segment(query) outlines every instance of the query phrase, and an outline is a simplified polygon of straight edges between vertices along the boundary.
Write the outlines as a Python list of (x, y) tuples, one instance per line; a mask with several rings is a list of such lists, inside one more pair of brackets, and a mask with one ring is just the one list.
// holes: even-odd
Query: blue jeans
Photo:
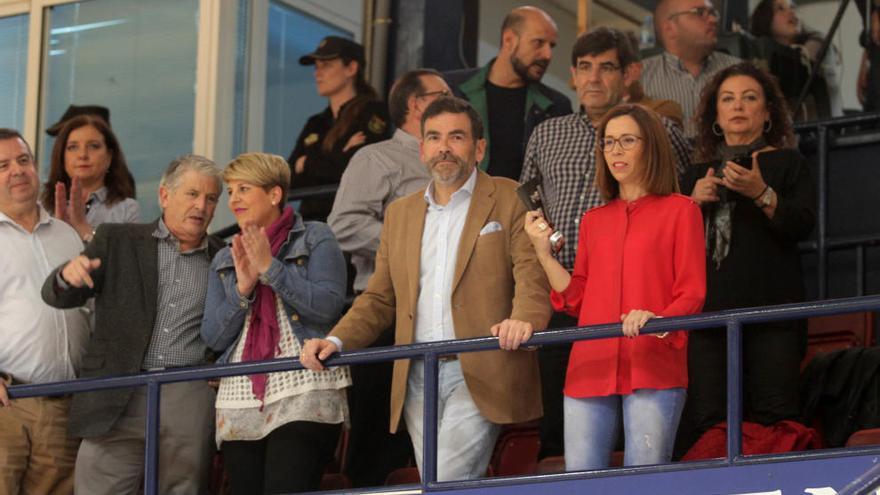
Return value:
[(565, 433), (565, 458), (567, 471), (593, 470), (608, 468), (611, 453), (615, 445), (620, 416), (619, 412), (622, 401), (625, 441), (624, 466), (631, 466), (666, 463), (670, 461), (678, 426), (686, 395), (685, 388), (667, 389), (639, 389), (630, 394), (582, 398), (564, 397)]

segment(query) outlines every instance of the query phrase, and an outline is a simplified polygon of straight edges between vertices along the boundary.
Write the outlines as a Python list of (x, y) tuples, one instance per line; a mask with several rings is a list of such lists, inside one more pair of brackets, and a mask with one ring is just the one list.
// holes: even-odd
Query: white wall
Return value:
[[(841, 53), (843, 62), (841, 85), (844, 109), (850, 109), (861, 110), (861, 105), (858, 101), (856, 94), (856, 84), (862, 52), (858, 39), (862, 29), (861, 19), (854, 2), (850, 2), (839, 27), (834, 37), (833, 43)], [(797, 11), (799, 17), (805, 25), (822, 33), (827, 33), (839, 6), (839, 0), (819, 2), (799, 6)]]

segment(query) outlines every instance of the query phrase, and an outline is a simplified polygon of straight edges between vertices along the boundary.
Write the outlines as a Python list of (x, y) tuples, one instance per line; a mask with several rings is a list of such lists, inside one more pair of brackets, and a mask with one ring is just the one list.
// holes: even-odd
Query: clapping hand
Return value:
[(79, 233), (81, 238), (85, 238), (92, 230), (92, 226), (87, 223), (86, 216), (86, 211), (87, 195), (85, 191), (81, 186), (79, 179), (72, 177), (69, 198), (67, 188), (63, 182), (57, 182), (55, 188), (55, 218), (64, 221), (73, 227)]
[(236, 274), (238, 291), (241, 296), (249, 297), (258, 281), (259, 273), (251, 263), (242, 243), (241, 235), (235, 235), (232, 241), (231, 252)]

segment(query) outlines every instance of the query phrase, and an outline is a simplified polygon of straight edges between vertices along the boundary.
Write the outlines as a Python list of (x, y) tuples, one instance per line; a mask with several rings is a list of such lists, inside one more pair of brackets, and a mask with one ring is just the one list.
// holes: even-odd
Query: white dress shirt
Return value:
[(68, 225), (49, 216), (40, 206), (40, 218), (33, 232), (29, 232), (4, 214), (0, 213), (0, 284), (0, 372), (11, 374), (16, 380), (27, 383), (42, 383), (76, 378), (89, 337), (89, 308), (79, 308), (64, 310), (53, 309), (42, 301), (40, 294), (42, 285), (52, 270), (78, 255), (82, 249), (82, 242), (76, 232)]
[(424, 342), (455, 339), (451, 308), (451, 296), (453, 279), (460, 240), (467, 216), (477, 176), (475, 168), (466, 182), (460, 189), (453, 193), (449, 202), (445, 205), (440, 205), (434, 201), (433, 194), (434, 184), (432, 180), (425, 192), (425, 200), (428, 204), (421, 242), (419, 293), (415, 318), (414, 335), (414, 342)]

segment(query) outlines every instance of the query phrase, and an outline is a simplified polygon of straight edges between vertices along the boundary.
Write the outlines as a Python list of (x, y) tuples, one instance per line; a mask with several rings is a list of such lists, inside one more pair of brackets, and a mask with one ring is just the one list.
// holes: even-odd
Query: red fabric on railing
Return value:
[[(821, 447), (821, 439), (816, 430), (794, 421), (785, 420), (769, 426), (763, 426), (756, 423), (746, 422), (742, 423), (742, 451), (745, 455), (781, 453), (816, 449)], [(681, 460), (686, 461), (719, 458), (724, 458), (727, 454), (727, 422), (722, 422), (709, 429), (693, 446)]]

